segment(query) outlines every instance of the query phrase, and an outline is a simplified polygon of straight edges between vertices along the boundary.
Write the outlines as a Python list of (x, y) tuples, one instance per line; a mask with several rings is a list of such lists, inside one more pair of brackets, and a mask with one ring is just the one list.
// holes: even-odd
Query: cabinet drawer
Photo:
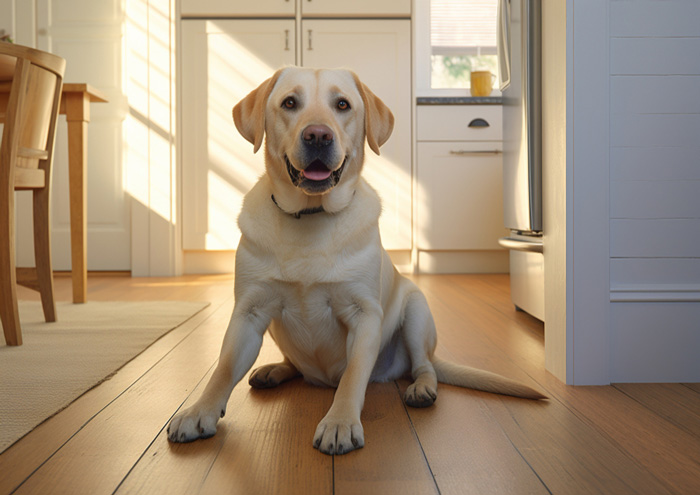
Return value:
[(502, 137), (502, 107), (498, 105), (457, 105), (453, 106), (439, 105), (431, 106), (417, 106), (417, 141), (500, 141)]
[(460, 142), (444, 143), (429, 142), (417, 144), (417, 248), (424, 250), (499, 250), (498, 239), (506, 234), (503, 218), (502, 183), (502, 155), (497, 152), (484, 152), (489, 149), (501, 150), (501, 143)]
[[(291, 17), (295, 15), (295, 0), (181, 0), (181, 16), (192, 17), (235, 17), (258, 16), (264, 17), (279, 16)], [(404, 17), (409, 18), (411, 14), (411, 0), (356, 0), (352, 2), (343, 2), (336, 0), (301, 0), (301, 7), (302, 15), (309, 17), (323, 17), (327, 16), (342, 17)]]
[(411, 0), (355, 0), (350, 2), (334, 0), (301, 0), (301, 7), (302, 15), (306, 17), (323, 16), (345, 17), (350, 16), (375, 17), (410, 17), (411, 13)]
[(249, 16), (268, 17), (277, 16), (294, 17), (295, 13), (295, 0), (257, 0), (253, 1), (247, 0), (181, 0), (181, 16), (197, 17), (238, 16)]

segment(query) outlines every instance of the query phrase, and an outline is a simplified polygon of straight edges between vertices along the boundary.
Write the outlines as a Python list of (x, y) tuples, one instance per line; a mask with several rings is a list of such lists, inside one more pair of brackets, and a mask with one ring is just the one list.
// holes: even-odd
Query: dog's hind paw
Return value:
[(437, 397), (437, 392), (431, 387), (422, 384), (412, 383), (407, 389), (404, 394), (404, 401), (409, 407), (422, 408), (432, 406)]
[(250, 386), (257, 389), (261, 389), (272, 388), (299, 375), (299, 372), (292, 366), (285, 362), (265, 365), (258, 368), (251, 373), (249, 380)]

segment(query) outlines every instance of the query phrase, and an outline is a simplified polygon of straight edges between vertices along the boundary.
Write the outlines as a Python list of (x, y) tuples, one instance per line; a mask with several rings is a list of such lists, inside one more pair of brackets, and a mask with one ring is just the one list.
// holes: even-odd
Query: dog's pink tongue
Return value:
[(327, 179), (331, 175), (331, 171), (327, 169), (327, 167), (321, 163), (317, 162), (314, 162), (302, 172), (303, 176), (308, 179), (314, 181), (322, 181)]
[(310, 180), (316, 181), (320, 181), (325, 180), (331, 175), (331, 171), (327, 170), (326, 171), (316, 170), (305, 170), (303, 173), (304, 177)]

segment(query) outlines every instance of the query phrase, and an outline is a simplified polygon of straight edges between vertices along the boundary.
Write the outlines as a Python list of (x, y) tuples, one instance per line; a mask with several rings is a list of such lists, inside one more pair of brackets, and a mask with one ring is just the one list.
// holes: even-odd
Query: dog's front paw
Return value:
[(216, 432), (216, 425), (219, 419), (224, 416), (225, 410), (221, 408), (207, 408), (196, 405), (176, 415), (171, 421), (167, 430), (168, 438), (171, 442), (184, 443), (199, 439), (211, 438)]
[(322, 452), (331, 455), (336, 454), (340, 455), (364, 447), (364, 435), (363, 428), (359, 420), (354, 420), (350, 418), (329, 418), (328, 416), (319, 423), (314, 437), (313, 446)]

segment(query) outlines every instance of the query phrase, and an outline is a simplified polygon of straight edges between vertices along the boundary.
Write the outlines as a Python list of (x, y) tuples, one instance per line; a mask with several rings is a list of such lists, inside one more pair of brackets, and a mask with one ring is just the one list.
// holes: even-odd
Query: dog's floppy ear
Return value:
[(262, 143), (265, 131), (265, 107), (269, 96), (283, 69), (279, 69), (273, 76), (266, 80), (234, 106), (232, 111), (233, 115), (233, 119), (237, 129), (243, 137), (254, 145), (254, 154), (258, 151)]
[(357, 75), (352, 73), (354, 80), (362, 98), (365, 109), (365, 126), (366, 138), (369, 146), (378, 156), (380, 153), (379, 148), (388, 140), (392, 132), (394, 124), (394, 117), (392, 113), (382, 100), (378, 97), (363, 83), (359, 79)]

